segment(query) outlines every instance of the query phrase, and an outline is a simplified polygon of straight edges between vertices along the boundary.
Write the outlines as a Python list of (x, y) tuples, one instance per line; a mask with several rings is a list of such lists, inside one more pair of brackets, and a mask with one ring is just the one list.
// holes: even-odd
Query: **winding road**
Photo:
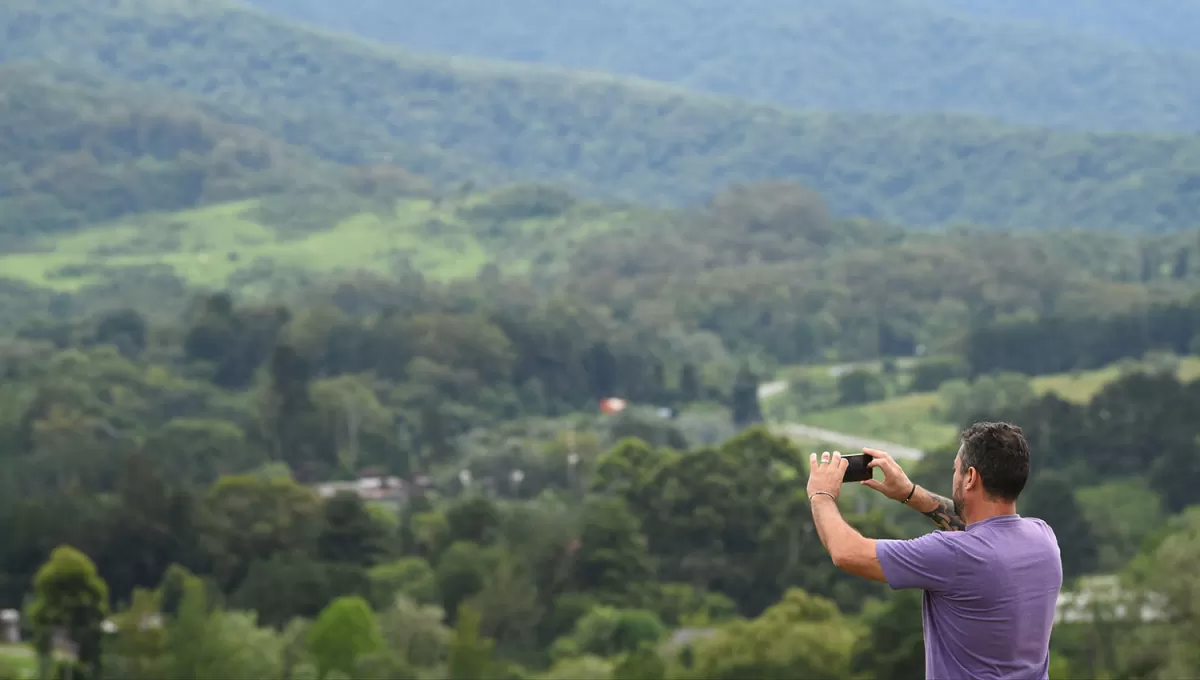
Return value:
[[(858, 435), (830, 430), (800, 423), (773, 423), (770, 428), (775, 432), (792, 438), (815, 439), (842, 447), (848, 451), (857, 451), (863, 448), (871, 448), (888, 452), (894, 457), (913, 460), (924, 458), (924, 451), (908, 446)], [(758, 395), (760, 402), (785, 393), (789, 386), (788, 381), (779, 380), (761, 384), (758, 389)], [(839, 368), (833, 367), (831, 373)]]
[(891, 442), (794, 423), (772, 424), (771, 429), (777, 433), (793, 438), (800, 438), (810, 440), (818, 440), (842, 447), (847, 453), (856, 452), (864, 448), (870, 448), (887, 452), (895, 458), (913, 460), (922, 458), (925, 454), (922, 450)]

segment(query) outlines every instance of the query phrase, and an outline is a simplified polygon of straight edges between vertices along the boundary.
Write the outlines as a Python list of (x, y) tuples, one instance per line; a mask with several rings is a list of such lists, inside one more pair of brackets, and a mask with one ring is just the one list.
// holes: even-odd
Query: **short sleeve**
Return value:
[(955, 579), (957, 571), (957, 558), (958, 552), (953, 539), (947, 532), (937, 531), (912, 540), (877, 540), (876, 553), (888, 584), (893, 590), (908, 589), (919, 589), (936, 592), (948, 589)]

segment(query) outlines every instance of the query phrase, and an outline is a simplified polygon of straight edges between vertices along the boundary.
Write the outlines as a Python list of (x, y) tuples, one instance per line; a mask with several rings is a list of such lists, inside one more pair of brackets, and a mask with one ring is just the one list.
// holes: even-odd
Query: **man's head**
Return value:
[(952, 498), (957, 515), (965, 519), (964, 511), (982, 501), (1015, 502), (1025, 485), (1029, 474), (1029, 448), (1020, 427), (1006, 423), (983, 422), (975, 424), (962, 433), (960, 449), (956, 457)]

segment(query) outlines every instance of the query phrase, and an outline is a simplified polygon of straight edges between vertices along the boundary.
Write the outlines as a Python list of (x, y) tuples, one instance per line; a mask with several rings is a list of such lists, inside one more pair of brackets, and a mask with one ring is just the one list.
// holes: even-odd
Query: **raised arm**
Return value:
[(814, 452), (810, 457), (810, 468), (807, 489), (815, 526), (820, 540), (829, 553), (835, 566), (849, 573), (875, 581), (886, 582), (886, 577), (876, 551), (876, 541), (864, 537), (844, 520), (837, 506), (847, 462), (839, 453), (824, 452), (819, 460)]
[(963, 519), (955, 512), (953, 502), (949, 499), (931, 492), (917, 485), (912, 499), (907, 503), (929, 518), (938, 529), (946, 531), (961, 531), (966, 529), (966, 525)]
[(886, 452), (865, 448), (864, 453), (871, 457), (868, 467), (881, 469), (885, 475), (883, 480), (867, 480), (860, 483), (878, 491), (891, 499), (907, 504), (928, 517), (938, 529), (946, 531), (965, 531), (966, 525), (962, 518), (955, 512), (953, 502), (949, 499), (931, 492), (911, 482), (899, 464)]

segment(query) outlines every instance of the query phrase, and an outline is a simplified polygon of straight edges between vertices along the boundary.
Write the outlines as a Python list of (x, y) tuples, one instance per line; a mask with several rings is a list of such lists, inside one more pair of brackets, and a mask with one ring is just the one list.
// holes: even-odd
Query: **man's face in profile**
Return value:
[(954, 459), (954, 468), (952, 488), (952, 499), (954, 506), (954, 510), (959, 518), (963, 518), (966, 504), (965, 492), (963, 488), (964, 477), (961, 470), (961, 453)]

